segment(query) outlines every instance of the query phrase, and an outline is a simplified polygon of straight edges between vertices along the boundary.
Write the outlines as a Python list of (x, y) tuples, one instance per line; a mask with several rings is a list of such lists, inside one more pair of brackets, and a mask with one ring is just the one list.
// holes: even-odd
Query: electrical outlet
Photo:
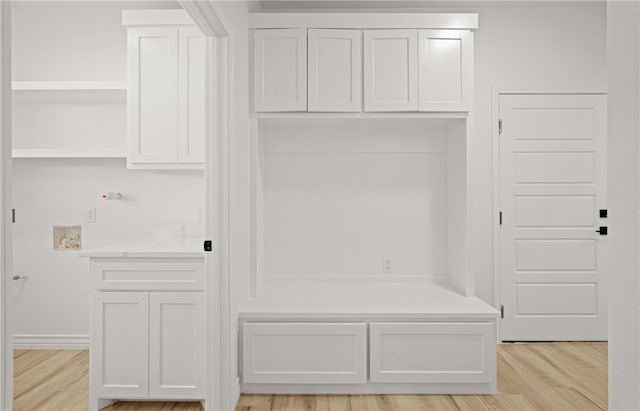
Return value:
[(89, 223), (95, 223), (96, 221), (96, 209), (94, 208), (89, 208), (87, 209), (86, 222)]
[(392, 273), (392, 260), (389, 258), (383, 258), (383, 273), (388, 274)]

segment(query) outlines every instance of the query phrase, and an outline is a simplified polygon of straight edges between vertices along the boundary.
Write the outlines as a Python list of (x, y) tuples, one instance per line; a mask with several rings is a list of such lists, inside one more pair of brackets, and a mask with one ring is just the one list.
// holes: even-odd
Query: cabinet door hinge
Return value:
[(499, 213), (499, 225), (502, 225), (503, 223), (503, 214), (501, 210)]
[(499, 136), (502, 132), (502, 119), (499, 119), (498, 122), (498, 130)]
[(504, 305), (501, 305), (500, 311), (501, 317), (501, 319), (504, 319)]

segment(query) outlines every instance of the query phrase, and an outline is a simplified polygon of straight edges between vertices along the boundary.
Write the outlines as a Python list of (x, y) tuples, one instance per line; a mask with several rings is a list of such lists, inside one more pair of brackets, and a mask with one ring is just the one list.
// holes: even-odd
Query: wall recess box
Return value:
[(53, 228), (53, 249), (56, 251), (64, 251), (77, 250), (81, 249), (81, 225), (65, 226), (54, 225)]

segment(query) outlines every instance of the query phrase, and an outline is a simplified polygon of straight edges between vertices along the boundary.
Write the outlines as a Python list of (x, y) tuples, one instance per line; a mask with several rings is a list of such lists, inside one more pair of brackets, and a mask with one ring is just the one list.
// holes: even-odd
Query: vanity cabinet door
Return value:
[(93, 295), (90, 361), (90, 380), (92, 397), (105, 398), (127, 398), (131, 399), (148, 397), (148, 342), (149, 310), (149, 294), (136, 292), (97, 292)]
[(205, 397), (205, 343), (206, 339), (205, 306), (205, 294), (200, 292), (192, 293), (164, 293), (157, 292), (150, 293), (149, 358), (149, 398), (200, 399)]

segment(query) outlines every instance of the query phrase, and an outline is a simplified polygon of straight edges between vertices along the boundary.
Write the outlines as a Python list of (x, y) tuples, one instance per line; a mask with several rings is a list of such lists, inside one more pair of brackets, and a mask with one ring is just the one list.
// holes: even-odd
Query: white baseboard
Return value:
[(240, 386), (240, 382), (239, 378), (237, 378), (234, 385), (232, 393), (232, 403), (234, 410), (237, 405), (240, 398), (241, 392)]
[(89, 335), (62, 335), (40, 334), (17, 334), (13, 336), (13, 349), (89, 349)]

